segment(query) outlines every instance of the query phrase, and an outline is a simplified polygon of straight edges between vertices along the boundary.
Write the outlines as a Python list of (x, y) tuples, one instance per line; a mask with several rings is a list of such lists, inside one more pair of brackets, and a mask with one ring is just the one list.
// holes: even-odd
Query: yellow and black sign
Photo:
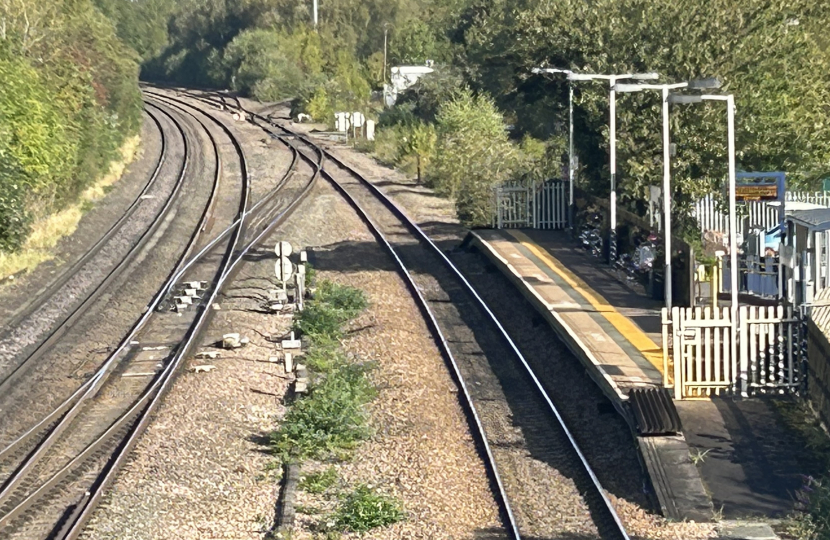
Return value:
[(752, 184), (740, 184), (736, 186), (736, 200), (743, 201), (778, 200), (779, 196), (778, 191), (779, 185), (772, 183), (768, 184), (754, 183)]

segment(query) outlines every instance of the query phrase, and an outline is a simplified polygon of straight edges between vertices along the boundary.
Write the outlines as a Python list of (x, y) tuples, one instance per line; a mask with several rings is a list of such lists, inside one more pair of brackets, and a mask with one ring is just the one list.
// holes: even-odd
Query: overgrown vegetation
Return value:
[[(368, 304), (364, 292), (358, 289), (342, 286), (330, 281), (323, 281), (317, 288), (311, 301), (306, 304), (305, 308), (295, 320), (294, 325), (295, 330), (316, 340), (325, 342), (340, 337), (343, 325), (366, 308)], [(326, 354), (330, 353), (327, 348)]]
[[(377, 393), (369, 377), (372, 365), (346, 356), (339, 341), (344, 326), (366, 308), (368, 304), (364, 292), (326, 280), (315, 284), (315, 293), (295, 319), (295, 329), (310, 339), (311, 345), (303, 356), (303, 361), (315, 378), (308, 396), (300, 397), (289, 409), (278, 428), (271, 436), (272, 448), (282, 462), (295, 461), (344, 459), (363, 441), (371, 436), (367, 406)], [(329, 538), (338, 538), (341, 532), (362, 532), (402, 520), (404, 516), (399, 502), (365, 485), (358, 486), (354, 491), (343, 494), (336, 467), (331, 466), (317, 472), (303, 475), (298, 487), (310, 494), (319, 495), (329, 502), (324, 505), (330, 507), (331, 501), (340, 500), (332, 514), (316, 506), (297, 506), (296, 511), (309, 515), (323, 514), (318, 529)]]
[(338, 479), (338, 474), (336, 469), (332, 466), (320, 472), (308, 474), (303, 477), (299, 484), (299, 488), (309, 493), (320, 494), (335, 485)]
[(809, 457), (801, 457), (804, 465), (803, 487), (795, 493), (796, 511), (784, 524), (784, 531), (788, 537), (800, 540), (830, 540), (830, 481), (826, 476), (822, 478), (817, 473), (830, 470), (830, 438), (822, 426), (805, 404), (793, 401), (781, 401), (774, 404), (786, 423), (793, 431), (793, 436), (804, 442), (805, 451)]
[[(702, 5), (694, 0), (660, 3), (642, 0), (532, 2), (463, 0), (386, 0), (320, 2), (319, 28), (312, 28), (310, 3), (290, 0), (61, 0), (52, 3), (17, 0), (2, 5), (5, 23), (0, 41), (0, 71), (5, 83), (0, 92), (0, 249), (11, 250), (22, 243), (34, 207), (51, 210), (70, 200), (99, 172), (126, 133), (134, 132), (138, 121), (138, 95), (135, 83), (136, 60), (141, 59), (145, 78), (195, 85), (232, 88), (264, 100), (295, 98), (295, 109), (331, 124), (335, 110), (360, 110), (381, 120), (376, 149), (381, 158), (420, 178), (457, 200), (459, 217), (469, 226), (487, 225), (492, 185), (503, 180), (526, 181), (560, 175), (564, 164), (568, 83), (562, 78), (531, 75), (531, 68), (541, 65), (603, 73), (656, 71), (668, 82), (708, 76), (719, 76), (738, 102), (738, 166), (748, 170), (786, 170), (793, 184), (817, 189), (830, 164), (830, 58), (824, 33), (830, 14), (818, 0), (771, 3), (760, 0), (716, 0)], [(701, 194), (720, 193), (726, 173), (725, 116), (721, 103), (673, 107), (672, 136), (677, 146), (673, 174), (673, 199), (679, 218)], [(660, 96), (646, 92), (618, 96), (618, 190), (620, 203), (643, 215), (649, 186), (660, 183)], [(608, 90), (602, 83), (575, 84), (576, 148), (581, 161), (580, 182), (600, 197), (608, 193)], [(372, 93), (383, 86), (383, 34), (387, 34), (389, 65), (436, 61), (436, 71), (407, 92), (394, 110), (384, 112)], [(540, 142), (543, 151), (528, 157), (526, 137)], [(115, 38), (113, 28), (136, 53), (131, 55)], [(463, 165), (471, 171), (468, 179), (458, 178)]]
[(373, 365), (350, 360), (341, 350), (338, 341), (344, 325), (366, 308), (368, 303), (363, 291), (328, 281), (318, 283), (313, 298), (306, 303), (305, 308), (295, 319), (295, 329), (310, 338), (311, 345), (305, 356), (306, 365), (315, 373), (316, 379), (311, 386), (309, 396), (301, 398), (290, 408), (277, 431), (272, 434), (273, 450), (284, 460), (320, 459), (344, 454), (371, 435), (366, 407), (376, 394), (368, 375)]
[(32, 222), (61, 209), (74, 202), (83, 190), (106, 172), (127, 137), (136, 133), (140, 122), (141, 104), (137, 82), (138, 64), (136, 55), (118, 40), (112, 23), (88, 0), (58, 0), (47, 2), (32, 0), (16, 0), (0, 3), (0, 122), (0, 254), (18, 250), (29, 234)]
[(372, 434), (368, 424), (368, 414), (365, 407), (375, 395), (375, 390), (367, 376), (370, 366), (358, 364), (343, 364), (320, 376), (320, 380), (311, 387), (309, 396), (298, 399), (288, 411), (279, 428), (272, 436), (273, 449), (284, 460), (322, 459), (332, 456), (339, 456), (355, 448), (358, 443), (368, 438)]

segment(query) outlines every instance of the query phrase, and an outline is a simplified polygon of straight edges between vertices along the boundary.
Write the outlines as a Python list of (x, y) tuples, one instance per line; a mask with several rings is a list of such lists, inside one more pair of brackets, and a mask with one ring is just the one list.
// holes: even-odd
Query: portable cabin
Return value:
[(830, 250), (830, 208), (813, 209), (793, 211), (786, 216), (786, 225), (785, 244), (781, 250), (781, 262), (786, 293), (788, 301), (797, 307), (805, 304), (810, 305), (817, 294), (828, 286), (828, 250)]

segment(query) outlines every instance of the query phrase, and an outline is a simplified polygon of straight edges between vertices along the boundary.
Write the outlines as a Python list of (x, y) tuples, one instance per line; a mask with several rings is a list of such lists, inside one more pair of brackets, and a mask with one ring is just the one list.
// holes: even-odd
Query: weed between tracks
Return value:
[[(370, 377), (374, 364), (347, 356), (341, 346), (344, 326), (367, 308), (368, 302), (363, 291), (323, 280), (295, 320), (293, 329), (311, 341), (302, 360), (312, 374), (308, 396), (299, 397), (289, 409), (278, 429), (271, 434), (272, 450), (283, 461), (306, 462), (310, 460), (346, 460), (358, 445), (372, 436), (368, 406), (377, 393)], [(308, 493), (322, 496), (329, 507), (336, 503), (332, 511), (327, 513), (322, 509), (311, 505), (297, 505), (294, 510), (305, 515), (321, 515), (314, 529), (329, 538), (338, 538), (341, 532), (363, 532), (403, 520), (404, 514), (400, 502), (363, 484), (349, 492), (342, 491), (336, 468), (330, 465), (326, 470), (304, 476), (298, 487)]]

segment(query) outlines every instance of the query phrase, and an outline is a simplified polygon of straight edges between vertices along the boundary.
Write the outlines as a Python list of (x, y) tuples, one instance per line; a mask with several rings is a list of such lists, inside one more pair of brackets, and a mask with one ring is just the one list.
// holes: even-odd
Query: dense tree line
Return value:
[[(794, 183), (815, 188), (826, 174), (830, 157), (830, 94), (827, 41), (821, 34), (830, 16), (817, 0), (795, 0), (786, 3), (763, 0), (687, 0), (659, 3), (648, 0), (564, 0), (537, 2), (522, 0), (320, 0), (319, 29), (312, 29), (311, 0), (62, 0), (42, 9), (35, 0), (6, 0), (8, 36), (26, 34), (13, 14), (29, 4), (60, 24), (89, 19), (96, 30), (81, 37), (99, 44), (113, 42), (110, 24), (137, 55), (125, 54), (118, 43), (104, 51), (120, 51), (108, 57), (94, 47), (82, 47), (82, 54), (111, 62), (118, 75), (134, 69), (133, 58), (141, 58), (143, 78), (203, 86), (231, 88), (264, 100), (295, 98), (297, 108), (330, 123), (333, 111), (359, 108), (379, 117), (382, 127), (377, 151), (453, 196), (463, 195), (442, 165), (440, 153), (450, 142), (449, 111), (467, 111), (470, 126), (482, 123), (474, 118), (500, 118), (500, 129), (465, 129), (462, 133), (500, 145), (504, 139), (515, 146), (516, 162), (491, 171), (484, 163), (480, 177), (490, 183), (475, 192), (484, 193), (493, 182), (561, 174), (567, 125), (567, 84), (563, 79), (531, 75), (531, 68), (544, 65), (589, 72), (657, 71), (664, 83), (716, 75), (737, 98), (739, 166), (747, 170), (786, 170)], [(704, 193), (720, 192), (726, 172), (725, 115), (721, 104), (672, 107), (672, 138), (677, 143), (672, 194), (678, 211)], [(618, 96), (618, 176), (622, 203), (641, 211), (649, 187), (660, 181), (660, 101), (657, 92)], [(600, 82), (576, 85), (576, 142), (581, 164), (580, 181), (600, 195), (608, 192), (608, 87)], [(436, 60), (440, 72), (409, 93), (395, 110), (384, 111), (370, 98), (382, 83), (384, 31), (388, 33), (389, 65)], [(48, 85), (51, 69), (32, 61), (40, 54), (27, 49), (21, 56), (11, 49), (23, 38), (3, 38), (9, 69), (34, 69), (40, 73), (34, 80)], [(60, 31), (38, 46), (64, 52), (74, 34)], [(127, 103), (108, 90), (103, 111)], [(1, 174), (14, 176), (22, 164), (7, 160)], [(121, 87), (121, 94), (135, 107), (134, 88)], [(118, 130), (129, 129), (131, 117), (123, 110)], [(105, 86), (128, 77), (110, 77), (99, 82)], [(477, 142), (465, 145), (473, 152)]]
[(25, 239), (32, 219), (60, 208), (105, 171), (126, 136), (136, 132), (140, 120), (141, 102), (137, 85), (138, 57), (119, 41), (112, 24), (89, 0), (3, 0), (0, 4), (0, 161), (0, 251), (13, 251)]

